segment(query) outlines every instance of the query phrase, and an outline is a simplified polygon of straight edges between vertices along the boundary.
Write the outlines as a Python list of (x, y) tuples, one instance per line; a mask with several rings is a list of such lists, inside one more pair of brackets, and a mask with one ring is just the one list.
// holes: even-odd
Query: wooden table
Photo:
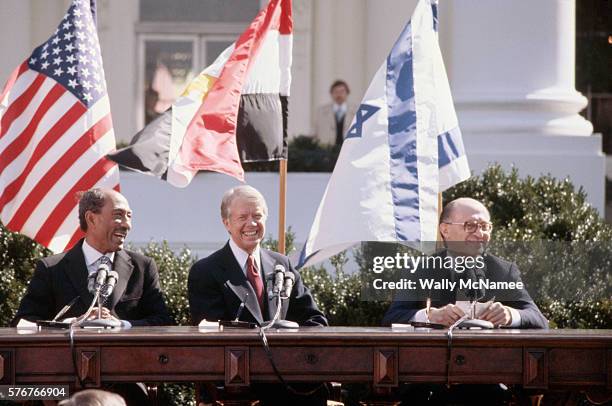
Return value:
[[(311, 327), (293, 331), (269, 331), (267, 335), (278, 368), (287, 381), (316, 382), (327, 381), (368, 383), (381, 394), (390, 393), (402, 382), (455, 383), (501, 383), (539, 390), (587, 390), (607, 396), (612, 392), (612, 330), (515, 330), (455, 331), (450, 350), (445, 330), (396, 331), (389, 328), (341, 327), (317, 328)], [(227, 388), (248, 386), (251, 382), (277, 382), (256, 330), (200, 330), (196, 327), (151, 327), (114, 331), (78, 330), (75, 334), (78, 374), (87, 385), (97, 387), (106, 382), (188, 382), (221, 381)], [(67, 332), (55, 330), (36, 330), (0, 329), (0, 384), (75, 384), (76, 380)]]

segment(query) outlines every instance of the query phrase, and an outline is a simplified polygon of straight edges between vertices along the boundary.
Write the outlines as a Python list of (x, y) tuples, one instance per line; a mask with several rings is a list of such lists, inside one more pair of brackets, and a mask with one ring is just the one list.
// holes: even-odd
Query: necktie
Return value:
[(264, 291), (262, 279), (255, 265), (254, 257), (251, 255), (249, 255), (247, 261), (247, 279), (251, 284), (256, 294), (257, 298), (260, 308), (263, 313), (263, 291)]

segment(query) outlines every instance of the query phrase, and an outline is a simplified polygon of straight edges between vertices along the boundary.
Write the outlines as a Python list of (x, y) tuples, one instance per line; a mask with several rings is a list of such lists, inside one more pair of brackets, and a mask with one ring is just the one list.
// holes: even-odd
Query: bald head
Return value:
[(447, 203), (442, 212), (440, 218), (440, 223), (453, 222), (453, 218), (466, 212), (486, 214), (487, 221), (490, 221), (490, 215), (488, 209), (479, 201), (475, 199), (467, 197), (461, 197)]
[(447, 248), (451, 251), (471, 256), (478, 255), (483, 253), (490, 239), (492, 229), (490, 221), (490, 215), (486, 207), (480, 202), (471, 198), (459, 198), (448, 203), (443, 210), (440, 221), (439, 230)]

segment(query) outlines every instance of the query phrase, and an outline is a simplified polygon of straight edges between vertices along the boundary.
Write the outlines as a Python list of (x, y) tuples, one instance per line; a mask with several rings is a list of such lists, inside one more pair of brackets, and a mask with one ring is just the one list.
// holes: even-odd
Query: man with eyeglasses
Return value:
[[(488, 281), (514, 283), (515, 287), (521, 281), (519, 270), (515, 264), (485, 252), (493, 228), (487, 208), (479, 201), (469, 198), (459, 198), (448, 203), (441, 214), (439, 229), (446, 249), (436, 255), (446, 258), (460, 259), (480, 257), (480, 264), (485, 264), (479, 270), (479, 274)], [(450, 326), (466, 314), (458, 304), (460, 300), (468, 298), (469, 294), (458, 289), (458, 282), (454, 288), (428, 294), (425, 303), (414, 298), (400, 297), (393, 301), (383, 320), (383, 324), (418, 322), (429, 322)], [(491, 322), (495, 327), (529, 328), (548, 328), (548, 323), (525, 289), (522, 287), (500, 291), (487, 291), (477, 293), (468, 299), (487, 301), (486, 306), (477, 318)], [(427, 274), (453, 282), (457, 282), (469, 275), (469, 271), (461, 271), (457, 269), (427, 269)], [(417, 270), (414, 275), (425, 277)]]

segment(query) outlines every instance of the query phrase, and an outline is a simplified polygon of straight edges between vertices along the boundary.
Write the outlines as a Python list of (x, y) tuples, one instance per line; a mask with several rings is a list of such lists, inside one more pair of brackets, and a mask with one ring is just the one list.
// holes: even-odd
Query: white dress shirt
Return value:
[[(230, 248), (234, 256), (241, 268), (246, 277), (247, 275), (247, 262), (249, 254), (238, 246), (231, 237), (229, 241)], [(260, 259), (260, 249), (259, 244), (254, 251), (252, 255), (254, 258), (255, 266), (259, 273), (263, 276), (261, 272), (259, 272), (261, 270)]]

